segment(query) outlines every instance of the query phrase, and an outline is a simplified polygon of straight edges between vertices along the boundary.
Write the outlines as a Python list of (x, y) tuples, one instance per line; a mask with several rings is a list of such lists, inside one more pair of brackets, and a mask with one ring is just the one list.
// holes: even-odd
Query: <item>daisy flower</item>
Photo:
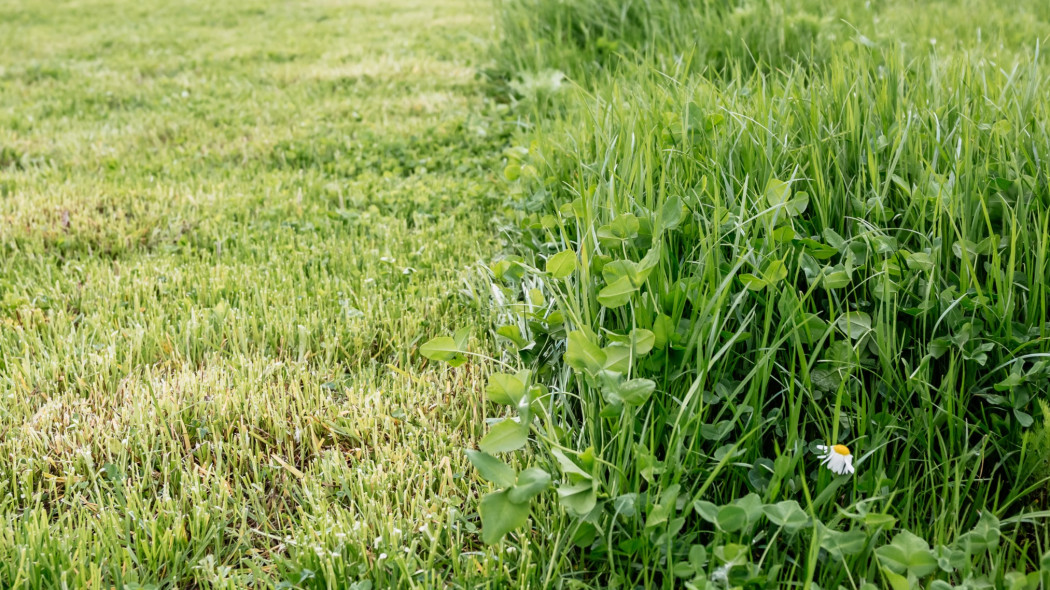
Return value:
[(821, 464), (826, 466), (833, 472), (840, 475), (854, 473), (853, 461), (853, 457), (849, 448), (844, 445), (839, 444), (830, 447), (822, 445), (819, 445), (815, 448), (821, 453), (819, 457)]

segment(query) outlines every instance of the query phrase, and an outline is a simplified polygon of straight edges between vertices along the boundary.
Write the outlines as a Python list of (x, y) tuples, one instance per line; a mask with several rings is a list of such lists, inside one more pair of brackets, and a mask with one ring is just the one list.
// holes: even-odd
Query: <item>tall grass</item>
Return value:
[[(1050, 582), (1045, 458), (1031, 455), (1040, 404), (1050, 386), (1050, 277), (1049, 73), (1037, 46), (1050, 34), (1048, 7), (1008, 2), (929, 3), (808, 1), (628, 2), (511, 0), (501, 3), (505, 37), (499, 55), (522, 116), (521, 148), (509, 151), (507, 171), (520, 211), (516, 254), (494, 265), (499, 296), (514, 302), (500, 331), (527, 372), (492, 377), (490, 397), (514, 407), (519, 419), (497, 424), (471, 459), (502, 490), (481, 506), (492, 541), (526, 521), (528, 499), (563, 516), (531, 519), (534, 534), (559, 539), (549, 565), (550, 582), (635, 587), (811, 586), (834, 587), (1036, 587)], [(536, 465), (547, 473), (504, 474), (493, 455), (526, 445), (521, 429), (529, 426)], [(838, 476), (819, 465), (815, 446), (842, 443), (851, 448), (857, 472)]]

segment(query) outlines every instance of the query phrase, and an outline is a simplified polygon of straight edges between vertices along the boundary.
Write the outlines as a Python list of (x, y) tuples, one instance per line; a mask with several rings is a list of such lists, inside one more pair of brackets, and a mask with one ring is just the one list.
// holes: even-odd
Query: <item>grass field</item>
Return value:
[[(0, 0), (0, 588), (621, 588), (1050, 588), (1050, 87), (1050, 4), (1013, 0), (574, 0), (473, 0), (160, 2)], [(821, 457), (845, 451), (855, 471), (833, 472)]]
[[(311, 588), (438, 584), (453, 579), (466, 586), (481, 573), (498, 582), (499, 563), (477, 552), (472, 480), (462, 451), (483, 429), (479, 394), (484, 363), (453, 372), (423, 367), (413, 354), (419, 339), (466, 324), (485, 324), (488, 314), (469, 293), (471, 268), (492, 254), (495, 235), (489, 227), (502, 136), (474, 78), (494, 25), (488, 5), (465, 2), (0, 2), (0, 277), (0, 588), (267, 588), (284, 581)], [(492, 339), (477, 330), (478, 347)]]

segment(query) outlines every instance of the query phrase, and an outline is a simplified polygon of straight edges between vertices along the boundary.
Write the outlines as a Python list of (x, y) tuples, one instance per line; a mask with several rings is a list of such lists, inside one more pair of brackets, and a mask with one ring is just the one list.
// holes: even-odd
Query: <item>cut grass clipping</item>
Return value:
[[(480, 504), (485, 540), (523, 547), (548, 540), (547, 582), (619, 587), (655, 587), (1034, 588), (1050, 583), (1050, 537), (1047, 526), (1047, 432), (1040, 404), (1050, 386), (1050, 176), (1050, 72), (1038, 47), (1050, 37), (1050, 7), (1021, 0), (923, 3), (828, 0), (757, 0), (628, 2), (507, 0), (501, 4), (504, 39), (492, 77), (513, 99), (522, 129), (507, 157), (505, 173), (517, 213), (513, 253), (492, 264), (497, 299), (505, 301), (500, 334), (515, 370), (490, 376), (487, 391), (499, 418), (469, 458), (493, 488)], [(522, 448), (532, 452), (528, 469), (512, 469), (506, 461)]]

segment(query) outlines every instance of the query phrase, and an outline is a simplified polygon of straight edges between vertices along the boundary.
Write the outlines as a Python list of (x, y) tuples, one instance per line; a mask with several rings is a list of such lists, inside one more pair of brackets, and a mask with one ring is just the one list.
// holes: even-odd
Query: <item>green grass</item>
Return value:
[[(1019, 0), (628, 0), (374, 1), (0, 2), (0, 328), (0, 588), (708, 588), (1050, 588), (1050, 405), (1050, 134), (1050, 74), (1042, 48), (1050, 38), (1050, 5)], [(852, 448), (857, 473), (837, 476), (820, 465), (815, 446), (837, 442)]]
[[(489, 378), (489, 395), (521, 419), (494, 425), (471, 460), (495, 488), (480, 506), (489, 539), (511, 544), (546, 538), (551, 584), (602, 587), (1034, 588), (1050, 584), (1046, 450), (1040, 403), (1050, 389), (1050, 208), (1049, 71), (1041, 48), (1050, 38), (1050, 13), (1043, 3), (798, 0), (579, 2), (508, 0), (500, 3), (504, 36), (489, 74), (511, 98), (522, 121), (505, 171), (519, 211), (515, 254), (492, 267), (506, 305), (500, 335), (525, 372)], [(853, 449), (857, 473), (839, 477), (819, 465), (815, 446), (841, 443)], [(536, 469), (515, 474), (493, 459), (525, 447)]]
[[(476, 485), (461, 451), (481, 433), (482, 362), (453, 371), (418, 362), (418, 341), (464, 324), (488, 325), (491, 314), (478, 304), (473, 268), (495, 248), (493, 181), (505, 132), (475, 78), (476, 56), (485, 54), (493, 20), (485, 5), (466, 2), (115, 2), (0, 2), (0, 282), (0, 569), (0, 588), (269, 588), (287, 581), (296, 589), (373, 587), (500, 584), (507, 568), (477, 541)], [(473, 336), (483, 350), (492, 340), (481, 328)]]

